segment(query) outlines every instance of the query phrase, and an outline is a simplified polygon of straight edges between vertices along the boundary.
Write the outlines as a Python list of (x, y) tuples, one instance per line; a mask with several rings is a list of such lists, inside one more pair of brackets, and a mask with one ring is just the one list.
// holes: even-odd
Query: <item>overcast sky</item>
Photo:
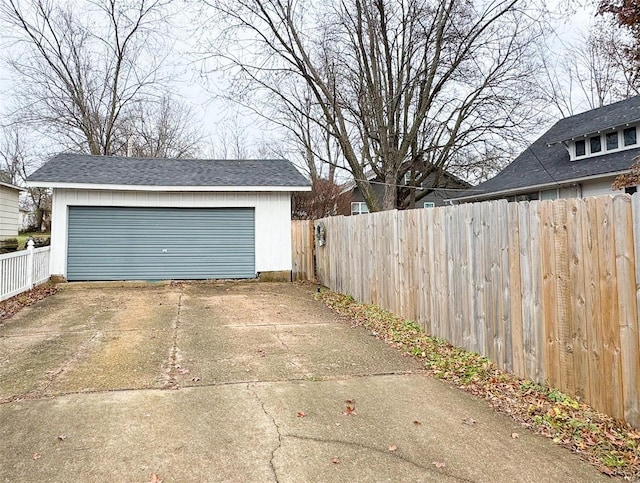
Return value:
[[(210, 73), (206, 79), (200, 75), (201, 64), (195, 61), (194, 54), (198, 49), (195, 37), (189, 30), (194, 21), (189, 15), (183, 14), (176, 17), (174, 66), (173, 73), (176, 93), (193, 108), (195, 115), (205, 139), (214, 143), (219, 142), (220, 138), (229, 135), (230, 131), (241, 130), (252, 152), (256, 152), (258, 147), (265, 144), (270, 144), (270, 140), (279, 137), (277, 133), (265, 129), (264, 121), (240, 110), (236, 107), (216, 98), (216, 95), (224, 90), (225, 82), (224, 76)], [(581, 9), (557, 22), (557, 37), (548, 38), (549, 56), (560, 57), (569, 43), (576, 41), (581, 31), (586, 31), (593, 20), (592, 8)], [(4, 61), (0, 68), (0, 127), (4, 121), (15, 105), (14, 92), (15, 81), (19, 83)], [(2, 45), (4, 54), (11, 51), (11, 45), (7, 38), (7, 32), (2, 31)], [(201, 154), (205, 156), (213, 154), (207, 149)]]

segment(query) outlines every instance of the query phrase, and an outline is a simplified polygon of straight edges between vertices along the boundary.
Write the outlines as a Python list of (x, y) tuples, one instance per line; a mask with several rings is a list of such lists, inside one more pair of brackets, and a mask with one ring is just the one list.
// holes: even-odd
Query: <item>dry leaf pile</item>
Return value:
[(14, 315), (20, 310), (25, 307), (33, 304), (57, 292), (55, 285), (47, 283), (39, 286), (29, 291), (20, 294), (6, 300), (0, 302), (0, 325), (2, 325), (3, 321)]

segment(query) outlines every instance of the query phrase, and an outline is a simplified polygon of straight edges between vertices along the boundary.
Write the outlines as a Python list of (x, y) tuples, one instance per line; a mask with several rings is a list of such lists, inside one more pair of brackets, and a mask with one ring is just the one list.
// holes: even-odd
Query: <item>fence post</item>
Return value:
[(34, 242), (30, 239), (27, 243), (27, 284), (29, 290), (33, 288), (33, 282), (34, 276), (33, 278), (34, 262)]

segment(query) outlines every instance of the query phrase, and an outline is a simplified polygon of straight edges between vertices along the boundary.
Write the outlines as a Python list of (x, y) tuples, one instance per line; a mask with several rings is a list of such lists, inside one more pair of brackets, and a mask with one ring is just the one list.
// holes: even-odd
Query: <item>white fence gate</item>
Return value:
[(0, 255), (0, 301), (7, 299), (20, 293), (29, 290), (35, 286), (45, 282), (50, 278), (49, 260), (50, 246), (33, 249), (33, 242), (29, 240), (27, 250), (6, 254)]

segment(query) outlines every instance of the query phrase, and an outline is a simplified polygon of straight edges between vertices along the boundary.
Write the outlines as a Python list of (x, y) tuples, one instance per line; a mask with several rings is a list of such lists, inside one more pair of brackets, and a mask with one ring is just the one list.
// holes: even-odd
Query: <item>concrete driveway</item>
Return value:
[(153, 473), (165, 482), (241, 481), (595, 481), (606, 478), (573, 455), (490, 410), (486, 403), (423, 374), (419, 364), (336, 316), (313, 296), (312, 289), (291, 284), (259, 283), (146, 285), (68, 284), (57, 294), (19, 313), (0, 328), (0, 481), (90, 481), (147, 482)]

